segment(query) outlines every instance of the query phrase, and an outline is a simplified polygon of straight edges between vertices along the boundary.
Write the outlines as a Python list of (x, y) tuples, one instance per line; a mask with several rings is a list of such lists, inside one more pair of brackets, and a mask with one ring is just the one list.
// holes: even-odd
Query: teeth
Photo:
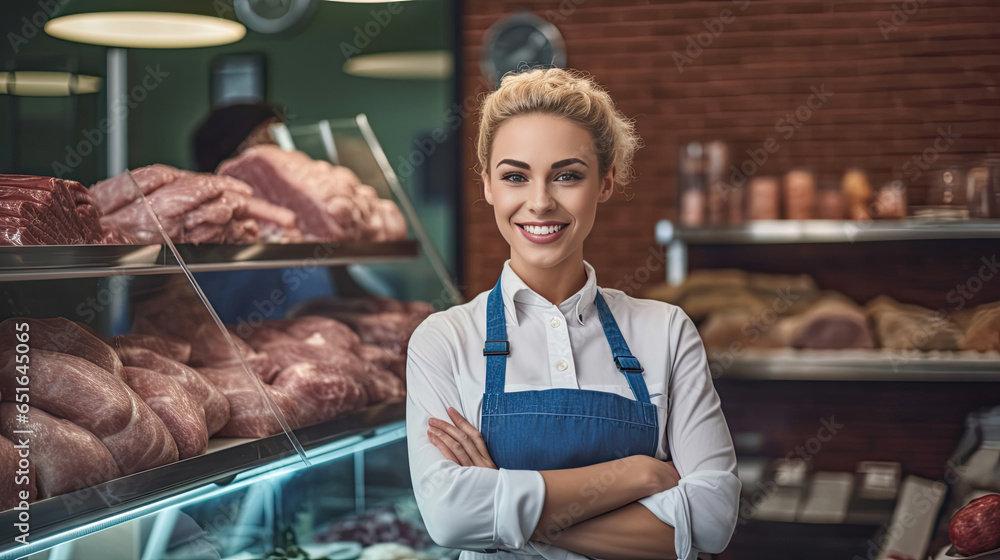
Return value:
[(538, 226), (526, 225), (522, 227), (529, 233), (537, 235), (545, 235), (554, 233), (564, 228), (566, 225), (546, 226)]

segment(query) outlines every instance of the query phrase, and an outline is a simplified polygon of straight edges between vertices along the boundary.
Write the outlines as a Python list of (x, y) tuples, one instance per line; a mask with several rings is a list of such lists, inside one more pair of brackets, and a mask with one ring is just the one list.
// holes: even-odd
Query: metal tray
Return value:
[[(260, 243), (245, 245), (208, 244), (204, 245), (176, 244), (178, 253), (192, 271), (213, 271), (297, 267), (333, 266), (357, 263), (391, 262), (417, 258), (419, 251), (416, 241), (404, 240), (389, 242), (302, 243), (279, 244), (273, 243)], [(173, 273), (180, 271), (179, 264), (167, 247), (159, 244), (145, 245), (0, 246), (0, 280), (35, 280), (39, 279)]]
[[(29, 507), (30, 543), (86, 525), (94, 525), (94, 531), (104, 528), (103, 521), (110, 517), (210, 484), (226, 485), (240, 473), (296, 454), (284, 433), (227, 447), (227, 438), (212, 438), (210, 447), (223, 447), (216, 451), (109, 481), (98, 485), (32, 503)], [(376, 428), (405, 418), (405, 403), (390, 403), (370, 407), (358, 412), (315, 425), (295, 430), (295, 434), (307, 451), (332, 442), (353, 436), (373, 434)], [(21, 533), (14, 527), (19, 513), (16, 509), (0, 512), (0, 558), (6, 558), (15, 544), (14, 537)]]

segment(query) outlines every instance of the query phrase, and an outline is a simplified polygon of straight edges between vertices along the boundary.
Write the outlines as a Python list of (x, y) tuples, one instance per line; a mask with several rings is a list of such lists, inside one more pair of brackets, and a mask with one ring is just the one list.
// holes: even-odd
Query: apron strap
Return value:
[(632, 355), (615, 319), (602, 295), (598, 289), (595, 300), (603, 330), (612, 350), (613, 358), (616, 366), (626, 377), (637, 402), (650, 403), (650, 398), (646, 384), (642, 376), (643, 369), (638, 360)]
[(500, 280), (498, 281), (488, 296), (487, 309), (487, 339), (484, 346), (484, 355), (487, 361), (486, 382), (486, 394), (504, 394), (506, 361), (510, 353), (510, 345), (507, 339), (505, 311), (502, 296)]

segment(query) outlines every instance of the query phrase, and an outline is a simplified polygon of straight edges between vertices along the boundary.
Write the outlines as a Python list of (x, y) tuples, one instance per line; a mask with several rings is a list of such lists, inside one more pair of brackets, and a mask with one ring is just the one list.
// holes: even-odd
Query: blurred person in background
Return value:
[(407, 362), (407, 438), (411, 472), (417, 503), (431, 537), (442, 546), (464, 549), (462, 560), (625, 558), (695, 558), (699, 552), (719, 553), (727, 546), (736, 524), (740, 488), (733, 444), (710, 373), (704, 347), (692, 321), (677, 305), (632, 298), (618, 290), (598, 287), (593, 267), (583, 259), (583, 245), (594, 224), (597, 207), (632, 178), (631, 160), (641, 141), (609, 95), (591, 77), (554, 67), (508, 75), (482, 103), (477, 148), (487, 202), (493, 206), (498, 227), (511, 249), (495, 287), (469, 302), (430, 316), (411, 336)]
[[(221, 319), (227, 323), (236, 324), (258, 314), (267, 319), (283, 318), (288, 310), (296, 303), (315, 297), (337, 295), (328, 267), (314, 268), (272, 269), (197, 273), (196, 278)], [(264, 143), (276, 144), (268, 126), (282, 121), (277, 115), (283, 114), (278, 107), (268, 104), (234, 104), (212, 110), (191, 137), (193, 154), (199, 172), (213, 173), (222, 161), (236, 156), (250, 147)], [(277, 299), (271, 297), (275, 290), (282, 295)]]

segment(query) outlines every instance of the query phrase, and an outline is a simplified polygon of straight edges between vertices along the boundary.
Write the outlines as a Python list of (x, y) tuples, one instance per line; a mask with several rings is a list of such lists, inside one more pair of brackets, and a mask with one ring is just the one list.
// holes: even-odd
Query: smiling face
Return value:
[(511, 118), (499, 126), (493, 140), (488, 169), (483, 172), (486, 201), (494, 207), (496, 222), (501, 233), (511, 247), (511, 267), (527, 282), (529, 278), (542, 279), (553, 273), (577, 274), (582, 271), (583, 243), (593, 227), (598, 202), (605, 202), (612, 194), (614, 182), (612, 172), (601, 175), (591, 135), (587, 129), (568, 119), (549, 115), (531, 114)]

